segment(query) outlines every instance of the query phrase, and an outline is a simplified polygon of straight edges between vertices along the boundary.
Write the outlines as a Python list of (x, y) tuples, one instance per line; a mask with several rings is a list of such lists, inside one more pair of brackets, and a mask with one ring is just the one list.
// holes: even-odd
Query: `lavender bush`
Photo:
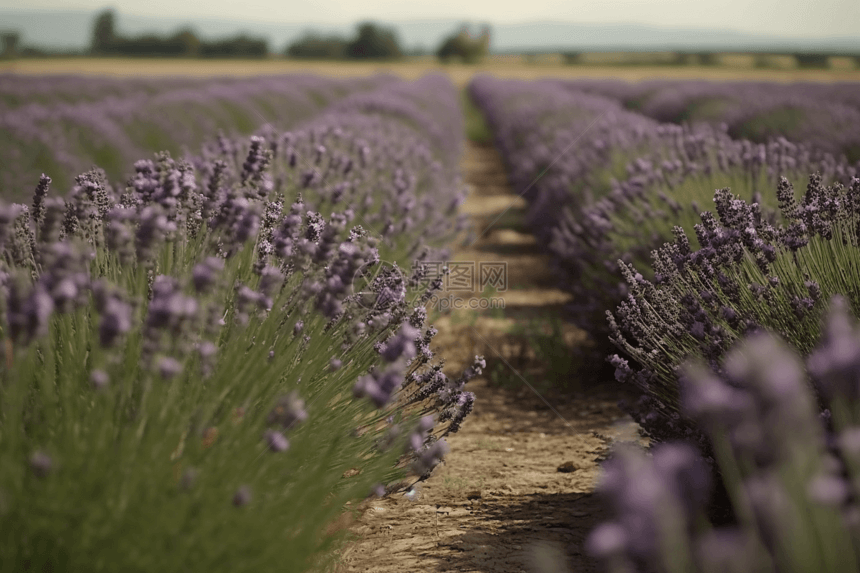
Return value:
[(585, 91), (619, 99), (628, 107), (662, 122), (687, 123), (705, 122), (714, 125), (724, 124), (730, 136), (763, 143), (772, 138), (783, 137), (793, 142), (807, 144), (835, 155), (845, 154), (849, 161), (860, 161), (860, 138), (857, 134), (860, 127), (860, 91), (856, 83), (820, 84), (810, 83), (781, 84), (761, 82), (724, 82), (655, 80), (638, 84), (628, 84), (614, 79), (564, 82), (568, 89)]
[(743, 198), (761, 203), (767, 216), (777, 216), (777, 203), (772, 191), (781, 175), (801, 184), (809, 172), (818, 171), (826, 182), (839, 181), (846, 183), (857, 169), (809, 146), (793, 144), (783, 139), (761, 144), (731, 139), (725, 132), (707, 126), (685, 127), (657, 123), (627, 111), (605, 97), (583, 94), (558, 81), (520, 82), (478, 78), (469, 87), (488, 117), (517, 188), (528, 189), (530, 223), (549, 253), (562, 287), (574, 296), (570, 309), (573, 322), (593, 335), (598, 352), (610, 351), (605, 311), (618, 305), (629, 292), (616, 261), (635, 264), (646, 278), (651, 278), (648, 267), (651, 252), (672, 238), (673, 226), (691, 227), (697, 220), (703, 206), (709, 203), (714, 189), (729, 185)]
[(718, 369), (728, 348), (743, 335), (763, 328), (777, 333), (806, 356), (820, 339), (819, 326), (823, 302), (838, 293), (847, 296), (854, 313), (860, 312), (860, 294), (857, 290), (858, 234), (860, 219), (860, 179), (854, 178), (849, 188), (839, 184), (823, 185), (818, 175), (812, 175), (803, 198), (798, 202), (791, 184), (782, 178), (777, 190), (782, 222), (775, 224), (761, 216), (760, 205), (737, 198), (727, 189), (718, 190), (714, 197), (716, 213), (704, 212), (694, 230), (700, 248), (692, 248), (684, 229), (675, 228), (676, 240), (653, 252), (653, 281), (644, 278), (633, 266), (621, 264), (631, 293), (613, 314), (607, 311), (613, 342), (642, 368), (631, 365), (624, 357), (612, 356), (618, 379), (636, 385), (645, 395), (632, 413), (653, 438), (660, 441), (699, 434), (679, 413), (678, 366), (692, 355), (704, 358), (713, 369)]
[[(325, 564), (330, 551), (343, 536), (331, 527), (348, 502), (396, 490), (404, 477), (425, 478), (446, 452), (445, 435), (458, 430), (475, 400), (462, 386), (485, 366), (480, 356), (461, 376), (448, 379), (430, 347), (436, 329), (426, 325), (424, 304), (442, 279), (398, 270), (430, 256), (455, 227), (454, 210), (463, 193), (453, 160), (462, 137), (455, 89), (444, 77), (430, 77), (341, 107), (283, 135), (269, 128), (246, 142), (223, 138), (190, 160), (175, 160), (165, 153), (137, 162), (126, 186), (115, 189), (99, 169), (83, 173), (65, 198), (52, 194), (50, 177), (41, 177), (30, 205), (0, 204), (0, 328), (5, 366), (0, 378), (0, 565), (8, 570), (300, 571)], [(416, 105), (446, 118), (426, 134)]]
[[(681, 392), (682, 411), (704, 428), (714, 445), (715, 457), (737, 518), (734, 523), (714, 527), (703, 517), (711, 472), (694, 447), (681, 442), (659, 445), (650, 457), (635, 450), (621, 451), (607, 463), (599, 489), (614, 508), (615, 518), (598, 526), (590, 535), (586, 547), (611, 571), (797, 571), (860, 571), (860, 512), (857, 505), (858, 493), (858, 385), (860, 369), (860, 331), (846, 299), (834, 297), (824, 327), (824, 338), (803, 363), (791, 347), (771, 334), (755, 333), (728, 353), (718, 372), (697, 361), (684, 365)], [(818, 401), (822, 399), (828, 408), (820, 413)]]
[(4, 168), (0, 173), (0, 196), (10, 199), (24, 199), (26, 187), (42, 172), (54, 173), (55, 186), (66, 190), (74, 184), (65, 174), (78, 173), (98, 164), (112, 180), (120, 180), (129, 174), (124, 170), (138, 157), (161, 150), (169, 150), (175, 154), (183, 150), (196, 148), (222, 130), (229, 136), (246, 135), (268, 120), (278, 129), (286, 129), (347, 95), (392, 83), (395, 79), (388, 76), (342, 80), (295, 75), (234, 79), (178, 80), (167, 77), (129, 82), (97, 78), (63, 77), (49, 80), (39, 77), (0, 77), (0, 155)]

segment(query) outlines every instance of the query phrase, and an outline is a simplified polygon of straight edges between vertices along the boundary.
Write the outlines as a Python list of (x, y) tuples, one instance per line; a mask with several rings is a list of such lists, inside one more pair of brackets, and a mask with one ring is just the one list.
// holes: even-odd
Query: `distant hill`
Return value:
[[(798, 38), (758, 35), (729, 30), (682, 28), (665, 28), (635, 24), (589, 24), (545, 21), (514, 24), (492, 25), (491, 51), (495, 53), (606, 50), (632, 51), (643, 50), (714, 50), (834, 51), (860, 53), (860, 37)], [(303, 24), (210, 19), (193, 20), (165, 17), (144, 17), (117, 13), (118, 28), (122, 34), (135, 35), (145, 32), (168, 33), (189, 25), (202, 37), (210, 39), (244, 32), (267, 38), (271, 49), (279, 51), (308, 30), (346, 35), (352, 35), (354, 25)], [(12, 29), (21, 32), (24, 44), (60, 49), (84, 49), (88, 45), (95, 12), (82, 11), (62, 11), (8, 10), (0, 9), (0, 30)], [(408, 49), (419, 47), (433, 51), (446, 36), (459, 27), (462, 21), (449, 19), (422, 21), (380, 21), (396, 30), (403, 46)]]

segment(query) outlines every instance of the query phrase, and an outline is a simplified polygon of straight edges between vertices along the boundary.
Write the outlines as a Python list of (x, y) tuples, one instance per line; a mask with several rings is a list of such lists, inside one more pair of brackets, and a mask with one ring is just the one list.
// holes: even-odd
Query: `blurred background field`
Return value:
[[(797, 19), (779, 24), (785, 17), (757, 9), (757, 22), (722, 24), (724, 13), (707, 17), (669, 12), (661, 19), (657, 10), (647, 15), (648, 22), (618, 21), (618, 13), (604, 14), (605, 22), (597, 21), (599, 10), (567, 18), (545, 6), (510, 8), (511, 14), (495, 14), (480, 2), (434, 10), (432, 17), (422, 9), (393, 11), (367, 5), (349, 21), (350, 16), (319, 11), (280, 13), (277, 7), (259, 1), (240, 13), (221, 2), (208, 6), (189, 5), (165, 11), (126, 0), (106, 9), (88, 0), (69, 5), (47, 1), (27, 7), (0, 1), (0, 73), (27, 74), (79, 74), (127, 77), (156, 75), (198, 77), (309, 73), (350, 78), (384, 72), (412, 80), (431, 72), (444, 72), (461, 87), (478, 72), (511, 79), (609, 77), (634, 81), (647, 78), (796, 81), (850, 81), (860, 78), (860, 44), (849, 23), (857, 10), (849, 6), (842, 7), (843, 21), (826, 20), (819, 11), (808, 15), (800, 28)], [(470, 14), (458, 20), (444, 14), (445, 10)], [(492, 24), (486, 19), (498, 16)]]
[[(310, 73), (332, 77), (353, 77), (384, 73), (394, 74), (405, 79), (416, 79), (428, 73), (439, 72), (447, 74), (456, 85), (465, 86), (474, 75), (484, 73), (511, 79), (536, 79), (546, 77), (571, 78), (615, 78), (633, 81), (656, 78), (677, 79), (707, 79), (717, 81), (742, 80), (761, 80), (781, 82), (814, 81), (827, 82), (860, 81), (860, 69), (849, 67), (850, 60), (836, 58), (830, 68), (801, 68), (792, 62), (792, 56), (770, 56), (778, 65), (766, 68), (756, 67), (752, 61), (758, 56), (750, 54), (724, 54), (726, 65), (662, 65), (646, 61), (634, 64), (613, 63), (613, 59), (623, 61), (624, 54), (595, 53), (583, 56), (584, 64), (566, 65), (563, 54), (517, 55), (490, 55), (478, 64), (440, 63), (432, 56), (409, 58), (399, 61), (306, 61), (281, 58), (246, 60), (229, 59), (217, 60), (143, 58), (47, 58), (0, 61), (0, 72), (26, 75), (59, 74), (103, 75), (121, 77), (150, 76), (184, 76), (189, 77), (246, 76), (295, 73)], [(656, 58), (662, 54), (647, 54)]]

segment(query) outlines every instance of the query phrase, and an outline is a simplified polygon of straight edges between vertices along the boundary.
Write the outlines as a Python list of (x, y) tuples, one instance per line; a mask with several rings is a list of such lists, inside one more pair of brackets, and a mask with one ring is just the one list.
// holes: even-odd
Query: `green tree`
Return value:
[(359, 25), (356, 38), (347, 45), (346, 52), (347, 57), (358, 59), (391, 59), (400, 58), (403, 54), (396, 36), (393, 30), (387, 29), (370, 22), (364, 22)]
[(2, 43), (2, 51), (0, 51), (0, 56), (8, 58), (12, 58), (18, 55), (20, 36), (19, 32), (11, 31), (0, 33), (0, 43)]
[(115, 14), (113, 10), (109, 9), (103, 11), (97, 15), (93, 28), (91, 47), (91, 51), (95, 54), (105, 54), (111, 52), (117, 39), (115, 24)]
[(459, 59), (466, 63), (475, 63), (487, 55), (489, 48), (490, 33), (489, 29), (486, 25), (479, 36), (473, 37), (469, 30), (468, 26), (463, 25), (458, 32), (446, 38), (437, 50), (436, 55), (441, 61), (445, 62), (455, 59)]
[(288, 46), (285, 52), (287, 56), (292, 58), (315, 59), (339, 59), (345, 57), (347, 46), (347, 41), (340, 37), (334, 35), (325, 37), (313, 32), (308, 32), (302, 37)]
[(201, 47), (201, 41), (191, 28), (182, 28), (167, 41), (178, 46), (179, 55), (190, 57), (196, 57), (199, 55)]
[(802, 53), (795, 53), (793, 54), (799, 68), (827, 68), (829, 64), (829, 55), (825, 53), (820, 53), (804, 52)]
[(242, 58), (261, 58), (268, 55), (268, 41), (264, 39), (250, 37), (244, 34), (233, 37), (222, 39), (210, 42), (202, 42), (200, 48), (200, 53), (202, 57), (225, 58), (229, 58), (233, 57)]

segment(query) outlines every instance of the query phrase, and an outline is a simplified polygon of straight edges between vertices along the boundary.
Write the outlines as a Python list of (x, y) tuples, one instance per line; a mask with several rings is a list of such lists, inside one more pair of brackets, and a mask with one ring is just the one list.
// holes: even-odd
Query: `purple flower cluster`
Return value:
[(796, 83), (787, 85), (770, 82), (725, 82), (656, 80), (633, 84), (617, 81), (588, 80), (561, 83), (568, 89), (603, 95), (621, 101), (624, 105), (658, 121), (677, 123), (708, 123), (715, 126), (722, 125), (732, 137), (748, 139), (763, 143), (772, 138), (783, 137), (793, 142), (807, 144), (835, 155), (845, 154), (851, 162), (860, 160), (860, 99), (857, 83)]
[(619, 100), (630, 102), (648, 92), (650, 84), (634, 86), (612, 82), (508, 81), (479, 76), (470, 84), (470, 92), (487, 117), (509, 169), (510, 181), (529, 198), (528, 222), (549, 254), (562, 288), (572, 294), (571, 320), (594, 337), (597, 353), (610, 351), (605, 311), (616, 307), (630, 292), (617, 261), (636, 265), (645, 275), (653, 251), (672, 238), (672, 226), (691, 227), (710, 200), (714, 189), (731, 185), (745, 200), (762, 204), (765, 218), (776, 212), (777, 202), (772, 193), (782, 175), (796, 182), (817, 171), (825, 182), (849, 183), (858, 169), (813, 146), (779, 139), (761, 143), (732, 139), (723, 128), (705, 125), (689, 126), (666, 125), (622, 108)]
[(102, 164), (111, 178), (125, 177), (124, 169), (136, 158), (164, 149), (178, 152), (185, 148), (196, 148), (221, 129), (231, 135), (240, 135), (241, 124), (257, 124), (264, 117), (284, 130), (349, 94), (383, 87), (396, 82), (391, 76), (351, 79), (331, 79), (306, 75), (268, 76), (250, 78), (184, 79), (167, 78), (126, 81), (88, 77), (58, 77), (55, 86), (48, 90), (45, 78), (16, 75), (12, 77), (0, 77), (0, 132), (4, 133), (0, 146), (0, 163), (11, 167), (0, 172), (0, 185), (5, 197), (13, 197), (42, 171), (51, 171), (57, 185), (63, 189), (74, 182), (65, 174), (79, 173), (94, 163)]
[[(299, 451), (299, 433), (315, 433), (328, 417), (341, 415), (342, 402), (329, 413), (320, 407), (333, 399), (347, 398), (350, 387), (382, 411), (352, 401), (347, 417), (385, 415), (407, 421), (424, 416), (417, 446), (403, 455), (400, 466), (425, 477), (445, 453), (444, 433), (457, 431), (472, 408), (474, 396), (462, 386), (480, 371), (474, 366), (452, 384), (440, 384), (416, 398), (420, 372), (439, 367), (429, 346), (437, 331), (426, 323), (425, 297), (442, 283), (438, 276), (429, 291), (413, 292), (396, 264), (383, 263), (383, 257), (405, 266), (417, 260), (445, 258), (437, 249), (462, 223), (451, 208), (464, 191), (456, 168), (463, 131), (456, 93), (449, 81), (438, 75), (410, 83), (385, 80), (385, 88), (358, 97), (346, 96), (337, 107), (283, 133), (266, 126), (246, 141), (222, 136), (195, 156), (176, 160), (167, 152), (137, 162), (124, 187), (110, 184), (100, 168), (81, 174), (64, 200), (50, 196), (49, 177), (39, 179), (32, 206), (0, 204), (0, 328), (12, 338), (16, 362), (59, 341), (86, 346), (85, 388), (122, 396), (131, 420), (147, 419), (146, 398), (153, 390), (204, 397), (203, 404), (182, 423), (204, 429), (203, 449), (213, 446), (222, 412), (235, 409), (236, 393), (250, 392), (240, 410), (274, 403), (258, 435), (269, 452)], [(242, 379), (248, 371), (266, 367), (270, 383)], [(234, 505), (250, 503), (249, 486), (237, 490)], [(367, 278), (370, 304), (356, 290), (360, 277)], [(184, 407), (183, 399), (155, 406), (163, 412)], [(33, 471), (48, 476), (46, 462), (37, 460)]]
[[(698, 362), (684, 365), (681, 392), (682, 413), (698, 422), (715, 446), (717, 463), (733, 507), (734, 520), (715, 528), (702, 519), (709, 497), (709, 470), (693, 446), (679, 442), (658, 445), (650, 458), (635, 450), (621, 450), (608, 462), (599, 489), (614, 509), (614, 519), (597, 526), (587, 541), (588, 551), (616, 571), (670, 571), (675, 569), (705, 571), (782, 570), (783, 563), (791, 570), (857, 571), (860, 564), (860, 514), (857, 485), (860, 421), (856, 414), (860, 391), (860, 331), (844, 297), (833, 298), (824, 328), (825, 336), (804, 364), (791, 348), (771, 334), (756, 333), (728, 353), (719, 373)], [(819, 400), (828, 408), (819, 414)]]
[(676, 240), (654, 251), (653, 281), (646, 280), (631, 265), (620, 264), (630, 292), (614, 313), (607, 312), (613, 342), (642, 367), (637, 368), (618, 355), (611, 358), (618, 380), (635, 385), (644, 394), (638, 405), (629, 406), (632, 414), (652, 438), (658, 441), (698, 436), (699, 446), (708, 449), (700, 431), (678, 413), (677, 366), (690, 356), (703, 357), (714, 370), (722, 371), (724, 355), (740, 337), (764, 329), (779, 334), (805, 356), (811, 352), (820, 338), (820, 320), (823, 303), (836, 294), (846, 294), (856, 307), (856, 278), (842, 270), (855, 265), (860, 217), (860, 179), (855, 178), (849, 188), (839, 184), (823, 185), (819, 175), (812, 175), (802, 200), (796, 202), (791, 184), (784, 178), (777, 187), (782, 223), (774, 224), (762, 216), (759, 203), (746, 203), (726, 189), (716, 191), (714, 198), (716, 214), (704, 212), (695, 228), (699, 249), (692, 249), (683, 228), (675, 228)]

